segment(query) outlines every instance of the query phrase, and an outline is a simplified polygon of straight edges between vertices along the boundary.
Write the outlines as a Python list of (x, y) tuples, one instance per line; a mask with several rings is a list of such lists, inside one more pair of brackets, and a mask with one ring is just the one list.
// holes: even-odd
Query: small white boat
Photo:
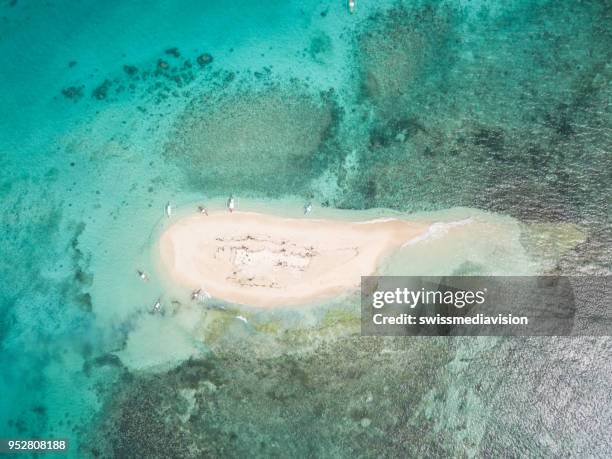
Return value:
[(352, 14), (354, 13), (355, 5), (355, 0), (349, 0), (348, 3), (349, 12)]
[(165, 207), (165, 213), (168, 218), (170, 218), (172, 214), (172, 207), (170, 202), (167, 202), (167, 203)]
[(158, 313), (161, 312), (161, 298), (158, 298), (156, 302), (154, 303), (152, 312), (154, 313)]
[(304, 215), (308, 215), (312, 210), (312, 203), (309, 202), (305, 204), (304, 209)]
[(201, 289), (194, 290), (191, 295), (192, 302), (193, 301), (198, 301), (203, 302), (212, 298), (211, 294), (204, 290), (200, 288)]
[(243, 316), (241, 315), (236, 316), (235, 318), (244, 322), (244, 323), (248, 323), (248, 320)]
[(137, 270), (138, 276), (139, 276), (141, 280), (145, 281), (145, 282), (149, 280), (149, 276), (143, 271), (139, 270)]

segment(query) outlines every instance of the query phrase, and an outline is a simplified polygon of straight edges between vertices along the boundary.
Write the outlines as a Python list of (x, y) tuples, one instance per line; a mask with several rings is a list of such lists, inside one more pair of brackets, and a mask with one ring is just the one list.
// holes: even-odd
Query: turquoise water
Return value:
[(72, 457), (241, 456), (281, 457), (408, 456), (610, 456), (610, 343), (608, 339), (361, 339), (351, 302), (340, 299), (325, 309), (308, 312), (248, 313), (252, 326), (244, 327), (220, 310), (206, 315), (165, 298), (169, 313), (163, 317), (146, 314), (163, 289), (156, 278), (145, 286), (134, 274), (139, 267), (150, 269), (149, 251), (168, 199), (180, 208), (233, 193), (241, 199), (287, 199), (288, 205), (312, 199), (317, 208), (360, 210), (382, 208), (405, 212), (442, 211), (459, 206), (498, 213), (512, 251), (498, 253), (483, 244), (475, 255), (464, 249), (452, 263), (442, 257), (424, 260), (430, 251), (418, 246), (423, 270), (525, 271), (527, 258), (554, 260), (547, 268), (556, 272), (609, 274), (612, 260), (609, 200), (612, 193), (612, 4), (608, 1), (467, 1), (357, 2), (356, 13), (349, 15), (344, 2), (293, 1), (39, 2), (20, 0), (0, 4), (1, 103), (0, 108), (0, 280), (0, 437), (69, 437)]

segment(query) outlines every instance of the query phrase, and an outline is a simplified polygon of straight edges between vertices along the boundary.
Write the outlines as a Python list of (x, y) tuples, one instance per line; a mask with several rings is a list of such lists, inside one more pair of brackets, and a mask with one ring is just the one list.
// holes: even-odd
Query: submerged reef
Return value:
[(369, 114), (356, 155), (358, 166), (342, 181), (334, 202), (341, 207), (391, 207), (405, 210), (468, 205), (504, 213), (530, 220), (602, 220), (607, 212), (606, 196), (611, 195), (612, 143), (602, 130), (612, 123), (610, 104), (612, 71), (610, 48), (603, 44), (612, 40), (611, 30), (602, 24), (612, 24), (611, 11), (598, 2), (572, 3), (542, 2), (527, 14), (521, 7), (508, 7), (501, 11), (483, 6), (476, 15), (449, 3), (418, 2), (409, 6), (400, 5), (369, 17), (355, 41), (355, 60), (359, 94), (355, 110)]
[[(62, 89), (61, 94), (66, 98), (76, 102), (80, 101), (86, 87), (91, 87), (91, 99), (101, 102), (116, 102), (120, 100), (120, 95), (124, 93), (148, 100), (152, 96), (155, 104), (159, 104), (170, 97), (176, 98), (189, 97), (188, 92), (179, 91), (197, 78), (197, 71), (208, 72), (214, 59), (210, 53), (204, 53), (191, 57), (184, 57), (176, 46), (165, 50), (162, 57), (158, 57), (150, 62), (141, 63), (137, 66), (129, 62), (124, 63), (121, 67), (123, 73), (117, 73), (115, 69), (108, 69), (108, 75), (101, 81), (96, 81), (98, 76), (94, 73), (89, 75), (88, 79), (93, 81), (74, 80), (73, 84)], [(70, 68), (75, 66), (77, 61), (71, 61)], [(199, 65), (195, 68), (193, 60)]]
[[(322, 341), (316, 332), (291, 331), (293, 343), (291, 353), (267, 357), (249, 349), (249, 342), (240, 350), (218, 348), (215, 355), (187, 362), (162, 375), (136, 375), (113, 395), (101, 411), (87, 439), (85, 451), (99, 457), (166, 456), (195, 457), (321, 457), (355, 455), (362, 457), (399, 457), (408, 456), (449, 457), (468, 453), (475, 456), (501, 455), (510, 449), (518, 454), (579, 455), (583, 452), (602, 453), (610, 446), (597, 422), (584, 427), (579, 416), (556, 416), (558, 408), (597, 417), (608, 377), (602, 357), (611, 351), (604, 340), (575, 340), (571, 346), (562, 340), (540, 339), (515, 340), (444, 338), (421, 339), (359, 338), (343, 337)], [(574, 357), (582, 346), (608, 348), (603, 352), (588, 352), (580, 364)], [(564, 402), (556, 396), (558, 380), (563, 380)], [(545, 425), (549, 435), (544, 439), (532, 425)], [(509, 373), (503, 369), (518, 366), (526, 371)], [(545, 362), (554, 354), (556, 361), (554, 370)], [(567, 437), (567, 429), (582, 433)], [(589, 387), (595, 381), (599, 389)], [(522, 441), (516, 443), (517, 431)], [(544, 402), (550, 397), (557, 402)]]
[(83, 92), (84, 86), (82, 85), (80, 86), (72, 86), (62, 89), (62, 93), (66, 98), (71, 99), (76, 102), (77, 101), (83, 96)]
[[(89, 256), (81, 250), (79, 241), (85, 227), (84, 223), (76, 223), (66, 219), (66, 208), (56, 195), (45, 190), (38, 178), (22, 177), (7, 186), (6, 182), (0, 184), (0, 195), (3, 205), (0, 215), (1, 226), (0, 250), (3, 255), (0, 261), (0, 273), (3, 283), (0, 293), (0, 365), (2, 365), (3, 393), (4, 400), (18, 400), (17, 405), (3, 404), (2, 417), (6, 421), (2, 428), (31, 438), (56, 427), (68, 433), (64, 424), (66, 413), (72, 408), (51, 402), (48, 406), (46, 399), (48, 391), (55, 386), (54, 372), (56, 367), (63, 365), (72, 353), (88, 347), (90, 342), (96, 340), (91, 312), (92, 302), (89, 290), (94, 279), (89, 269)], [(46, 175), (49, 184), (53, 181), (54, 173)]]
[(205, 95), (196, 97), (179, 118), (164, 152), (167, 159), (179, 166), (194, 189), (223, 193), (238, 187), (267, 195), (279, 196), (285, 193), (298, 193), (334, 159), (329, 142), (339, 120), (338, 108), (332, 98), (308, 95), (307, 92), (275, 88), (216, 95)]
[[(420, 346), (409, 349), (381, 340), (362, 340), (342, 339), (332, 344), (322, 344), (313, 352), (265, 358), (246, 352), (219, 351), (217, 355), (204, 359), (188, 361), (164, 375), (140, 375), (119, 391), (104, 408), (87, 444), (96, 445), (94, 453), (102, 456), (131, 456), (137, 451), (150, 457), (173, 455), (184, 457), (215, 457), (326, 456), (349, 451), (375, 451), (382, 427), (407, 421), (410, 416), (399, 411), (383, 415), (379, 409), (382, 403), (388, 408), (400, 400), (409, 405), (416, 404), (428, 387), (416, 385), (411, 393), (394, 392), (391, 388), (415, 380), (417, 372), (434, 377), (449, 357), (444, 345), (428, 349), (429, 359), (417, 359)], [(372, 364), (386, 368), (386, 381), (368, 371)], [(346, 448), (339, 447), (339, 436), (345, 439)], [(387, 346), (396, 351), (379, 354)], [(419, 361), (409, 365), (411, 358)], [(407, 351), (399, 356), (400, 348)]]
[(453, 59), (452, 47), (459, 38), (459, 32), (454, 26), (462, 19), (457, 12), (445, 4), (407, 7), (400, 5), (388, 11), (378, 13), (370, 17), (363, 30), (356, 38), (356, 58), (358, 62), (359, 82), (359, 96), (373, 104), (380, 116), (387, 118), (397, 116), (398, 111), (415, 113), (412, 97), (423, 89), (422, 84), (436, 82), (447, 76), (444, 65)]

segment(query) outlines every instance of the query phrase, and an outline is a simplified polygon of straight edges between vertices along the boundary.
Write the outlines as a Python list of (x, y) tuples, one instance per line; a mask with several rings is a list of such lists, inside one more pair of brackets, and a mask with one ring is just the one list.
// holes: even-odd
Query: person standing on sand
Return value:
[(235, 201), (233, 195), (230, 195), (229, 200), (228, 198), (227, 206), (230, 213), (232, 213), (234, 209), (235, 205)]

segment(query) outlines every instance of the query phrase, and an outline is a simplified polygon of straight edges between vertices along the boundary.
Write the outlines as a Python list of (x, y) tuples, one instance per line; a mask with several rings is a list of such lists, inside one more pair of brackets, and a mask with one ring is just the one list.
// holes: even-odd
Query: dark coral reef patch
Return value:
[(187, 176), (192, 187), (212, 193), (238, 189), (277, 195), (299, 191), (305, 187), (309, 180), (317, 176), (335, 156), (329, 145), (340, 116), (333, 98), (308, 95), (304, 92), (273, 87), (258, 91), (237, 92), (214, 98), (198, 97), (188, 107), (178, 121), (165, 150), (166, 157), (180, 167)]
[(343, 207), (391, 207), (409, 210), (440, 208), (461, 205), (484, 208), (530, 220), (606, 220), (606, 196), (610, 196), (611, 138), (605, 133), (612, 122), (610, 103), (612, 71), (609, 48), (604, 43), (612, 39), (611, 30), (601, 26), (612, 21), (610, 11), (594, 1), (587, 4), (543, 2), (528, 14), (519, 6), (496, 10), (484, 6), (476, 13), (450, 4), (424, 1), (405, 6), (400, 3), (387, 11), (370, 16), (354, 41), (358, 96), (356, 109), (368, 115), (364, 128), (367, 138), (358, 151), (358, 167), (342, 184), (333, 204)]

